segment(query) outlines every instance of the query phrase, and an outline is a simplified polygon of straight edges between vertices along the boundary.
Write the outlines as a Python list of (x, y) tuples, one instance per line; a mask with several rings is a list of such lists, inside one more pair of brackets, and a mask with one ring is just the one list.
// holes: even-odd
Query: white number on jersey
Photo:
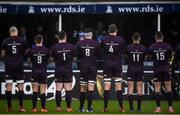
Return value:
[(114, 52), (113, 47), (113, 45), (111, 45), (109, 49), (109, 52), (113, 53)]
[(156, 55), (157, 60), (160, 61), (165, 60), (165, 57), (164, 52), (157, 52)]
[(42, 63), (42, 56), (37, 56), (37, 63), (40, 64)]
[(66, 61), (66, 53), (63, 53), (63, 61)]
[(12, 53), (15, 54), (17, 53), (17, 50), (15, 45), (13, 45), (12, 48)]
[(139, 62), (140, 61), (139, 56), (140, 58), (139, 54), (133, 54), (133, 59), (134, 63), (135, 61)]
[(90, 49), (85, 49), (85, 54), (86, 56), (90, 56)]

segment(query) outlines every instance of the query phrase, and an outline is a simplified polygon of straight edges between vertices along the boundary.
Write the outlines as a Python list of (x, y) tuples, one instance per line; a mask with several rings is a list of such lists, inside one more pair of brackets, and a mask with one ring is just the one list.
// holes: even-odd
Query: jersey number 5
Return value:
[(12, 53), (15, 54), (17, 53), (17, 50), (15, 45), (13, 45), (12, 48)]

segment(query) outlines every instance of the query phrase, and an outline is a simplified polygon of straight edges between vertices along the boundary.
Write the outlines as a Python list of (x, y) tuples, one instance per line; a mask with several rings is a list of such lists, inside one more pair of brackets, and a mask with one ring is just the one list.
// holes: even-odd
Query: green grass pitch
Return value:
[[(78, 110), (79, 105), (79, 101), (75, 100), (73, 100), (72, 103), (73, 112), (71, 113), (67, 113), (66, 110), (66, 106), (65, 101), (62, 101), (62, 109), (63, 111), (61, 113), (66, 115), (71, 114), (75, 115), (78, 114), (94, 114), (92, 115), (98, 114), (102, 114), (102, 110), (103, 106), (103, 100), (95, 100), (93, 103), (93, 108), (94, 112), (93, 113), (89, 113), (83, 112), (85, 113), (79, 113)], [(143, 101), (142, 106), (142, 114), (153, 114), (153, 110), (155, 109), (155, 102), (153, 101)], [(31, 112), (32, 106), (31, 100), (25, 100), (24, 102), (24, 106), (26, 110), (26, 112), (24, 113), (19, 113), (22, 114), (41, 114), (40, 109), (41, 111), (40, 101), (38, 101), (37, 107), (39, 111), (40, 112), (34, 113)], [(107, 113), (103, 113), (104, 114), (120, 114), (120, 112), (118, 112), (118, 104), (116, 100), (112, 100), (110, 101), (109, 102), (109, 112)], [(55, 106), (55, 101), (46, 101), (46, 107), (48, 110), (48, 115), (53, 114), (61, 114), (56, 112), (55, 113), (56, 104)], [(126, 113), (123, 114), (140, 114), (136, 112), (136, 103), (134, 100), (134, 107), (135, 111), (134, 113), (130, 113), (129, 110), (129, 106), (128, 101), (124, 101), (124, 108), (126, 109)], [(0, 114), (7, 114), (6, 110), (6, 101), (4, 100), (0, 100)], [(13, 112), (8, 114), (19, 114), (18, 109), (18, 100), (13, 100)], [(174, 101), (173, 105), (176, 114), (180, 114), (180, 101)], [(167, 102), (163, 101), (161, 103), (162, 114), (168, 114), (167, 109)], [(42, 114), (44, 114), (43, 112)]]

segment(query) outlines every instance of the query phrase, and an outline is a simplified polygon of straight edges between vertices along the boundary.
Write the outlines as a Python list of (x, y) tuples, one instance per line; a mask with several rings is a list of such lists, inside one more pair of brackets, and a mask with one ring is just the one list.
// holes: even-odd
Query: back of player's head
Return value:
[(16, 26), (11, 26), (9, 30), (10, 35), (11, 34), (14, 33), (18, 33), (18, 30)]
[(134, 34), (133, 32), (132, 38), (133, 40), (138, 41), (141, 39), (141, 36), (139, 32), (135, 32)]
[(58, 34), (58, 38), (59, 40), (63, 40), (66, 39), (67, 34), (66, 33), (65, 31), (60, 31)]
[(85, 31), (85, 38), (92, 38), (93, 34), (93, 30), (90, 28), (85, 28), (84, 33)]
[(155, 33), (155, 39), (160, 40), (162, 40), (164, 37), (163, 33), (159, 31)]
[(109, 33), (113, 33), (118, 31), (117, 26), (114, 24), (110, 24), (108, 30)]
[(38, 33), (35, 37), (35, 43), (38, 44), (42, 43), (43, 39), (43, 35), (39, 34)]

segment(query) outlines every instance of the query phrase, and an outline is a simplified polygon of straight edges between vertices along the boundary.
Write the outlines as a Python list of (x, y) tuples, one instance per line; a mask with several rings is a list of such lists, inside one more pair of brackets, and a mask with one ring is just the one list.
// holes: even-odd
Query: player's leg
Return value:
[(6, 67), (5, 70), (5, 72), (6, 76), (5, 74), (6, 84), (6, 96), (8, 108), (7, 106), (7, 112), (12, 112), (12, 90), (13, 76), (12, 72), (10, 71), (11, 70)]
[(67, 112), (72, 112), (71, 104), (72, 100), (71, 89), (72, 91), (72, 82), (66, 82), (68, 83), (64, 83), (65, 93), (66, 91), (66, 97), (65, 95), (66, 100)]
[(125, 109), (123, 107), (123, 98), (122, 85), (121, 80), (122, 82), (122, 77), (115, 77), (115, 85), (116, 95), (119, 103), (120, 111), (121, 112), (125, 112)]
[(46, 83), (47, 78), (46, 71), (45, 71), (41, 73), (40, 72), (39, 77), (40, 91), (41, 107), (42, 107), (41, 112), (48, 112), (46, 108), (46, 94), (45, 96), (46, 86), (47, 86)]
[(103, 112), (108, 112), (108, 107), (109, 95), (111, 87), (111, 83), (112, 73), (111, 68), (104, 68), (104, 108)]
[(121, 112), (125, 112), (124, 108), (123, 107), (123, 99), (122, 84), (122, 67), (119, 65), (117, 66), (113, 69), (113, 76), (115, 81), (115, 85), (116, 95), (119, 103), (120, 111)]
[(137, 112), (141, 112), (142, 96), (142, 84), (144, 73), (143, 66), (137, 73), (135, 77), (136, 77), (137, 85)]
[(72, 75), (72, 70), (68, 71), (65, 73), (64, 81), (63, 79), (64, 83), (64, 87), (66, 92), (66, 100), (67, 108), (67, 112), (72, 112), (71, 104), (72, 100), (71, 89), (72, 91), (72, 79), (73, 73)]
[(134, 112), (133, 103), (133, 98), (134, 84), (135, 78), (134, 80), (135, 76), (134, 78), (135, 74), (133, 71), (135, 69), (130, 65), (128, 65), (127, 74), (128, 88), (128, 100), (129, 102), (130, 112)]
[(141, 112), (141, 108), (142, 100), (142, 81), (137, 81), (137, 112)]
[(86, 95), (87, 87), (87, 76), (86, 71), (82, 68), (80, 68), (81, 73), (80, 74), (80, 103), (79, 112), (84, 112), (85, 111), (84, 108), (84, 104)]
[(86, 94), (87, 86), (87, 82), (80, 81), (80, 103), (79, 112), (84, 112), (85, 111), (83, 107), (84, 107), (84, 105)]
[(130, 80), (128, 80), (128, 99), (130, 108), (130, 112), (134, 112), (133, 103), (133, 95), (134, 85), (134, 81)]
[(155, 81), (154, 80), (155, 94), (156, 106), (156, 110), (154, 112), (158, 113), (161, 112), (160, 104), (160, 100), (161, 96), (160, 98), (161, 92), (160, 94), (161, 86), (161, 82)]
[(154, 76), (153, 81), (154, 79), (155, 94), (156, 108), (154, 112), (157, 113), (161, 112), (160, 104), (161, 92), (161, 83), (162, 79), (161, 78), (162, 76), (160, 71), (156, 70), (156, 67), (154, 71)]
[(41, 83), (40, 86), (40, 94), (41, 104), (41, 108), (42, 106), (41, 112), (47, 112), (46, 105), (45, 107), (46, 101), (46, 97), (45, 93), (46, 87), (46, 83)]
[(6, 80), (6, 96), (8, 108), (7, 107), (7, 112), (12, 112), (12, 84), (13, 80), (9, 81), (11, 80)]
[(166, 93), (167, 97), (168, 105), (169, 106), (168, 111), (172, 113), (174, 112), (172, 104), (172, 92), (171, 85), (171, 81), (164, 81), (164, 84), (166, 89), (167, 95)]
[(56, 104), (56, 111), (59, 112), (61, 111), (61, 92), (63, 88), (63, 84), (62, 77), (60, 74), (55, 74), (55, 76), (56, 80), (55, 78), (56, 86), (56, 92), (55, 96)]
[(37, 112), (36, 104), (37, 104), (38, 90), (38, 82), (35, 82), (33, 79), (32, 84), (32, 88), (33, 92), (32, 101), (33, 107), (32, 112)]
[(16, 74), (15, 77), (17, 81), (18, 94), (19, 100), (19, 112), (25, 112), (25, 110), (23, 106), (24, 94), (24, 79), (23, 72), (23, 68), (20, 68), (16, 70)]
[(93, 112), (92, 106), (93, 96), (94, 89), (95, 85), (95, 81), (93, 81), (89, 80), (88, 83), (88, 89), (87, 96), (88, 94), (87, 99), (88, 97), (87, 101), (88, 99), (88, 105), (87, 110), (88, 108), (87, 112)]
[(92, 67), (91, 65), (90, 70), (88, 74), (88, 91), (87, 96), (88, 94), (87, 98), (88, 102), (88, 107), (87, 112), (93, 112), (92, 106), (93, 96), (95, 84), (96, 77), (97, 75), (97, 71), (96, 67)]

